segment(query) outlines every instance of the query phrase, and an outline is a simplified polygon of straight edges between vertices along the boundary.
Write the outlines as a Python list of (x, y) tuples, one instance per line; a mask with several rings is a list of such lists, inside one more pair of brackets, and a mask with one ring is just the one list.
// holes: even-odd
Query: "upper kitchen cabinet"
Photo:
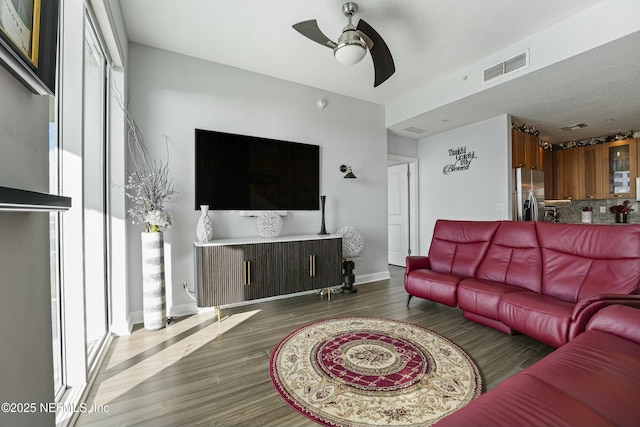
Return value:
[(574, 149), (578, 155), (578, 191), (580, 199), (600, 199), (605, 198), (603, 188), (603, 164), (604, 148), (602, 144), (597, 144)]
[(542, 149), (539, 145), (539, 137), (535, 135), (513, 129), (512, 132), (512, 168), (523, 167), (536, 170), (543, 170), (542, 157)]
[(565, 199), (569, 200), (578, 199), (579, 191), (579, 174), (578, 149), (553, 150), (553, 159), (555, 167), (555, 197), (559, 199)]
[(553, 158), (553, 152), (549, 150), (542, 150), (543, 161), (544, 179), (545, 199), (556, 199), (555, 176), (555, 164)]
[(628, 139), (603, 144), (604, 159), (603, 190), (605, 198), (628, 198), (635, 197), (636, 193), (636, 188), (635, 188), (637, 172), (637, 139)]

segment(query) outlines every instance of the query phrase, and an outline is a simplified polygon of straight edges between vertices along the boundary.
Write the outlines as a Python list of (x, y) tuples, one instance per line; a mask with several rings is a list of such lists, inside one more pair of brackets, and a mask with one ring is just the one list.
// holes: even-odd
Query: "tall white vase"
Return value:
[(152, 330), (156, 330), (166, 327), (166, 312), (165, 287), (164, 262), (164, 238), (162, 232), (141, 232), (142, 254), (143, 293), (143, 316), (145, 329)]
[(201, 215), (198, 220), (196, 227), (196, 235), (199, 242), (204, 243), (210, 241), (213, 237), (213, 230), (212, 223), (208, 215), (209, 205), (201, 205)]

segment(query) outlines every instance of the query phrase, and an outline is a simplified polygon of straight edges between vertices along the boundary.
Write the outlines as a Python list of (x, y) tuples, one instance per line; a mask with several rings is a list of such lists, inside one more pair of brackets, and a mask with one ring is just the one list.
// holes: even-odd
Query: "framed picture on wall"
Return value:
[(53, 94), (55, 89), (55, 74), (57, 50), (58, 8), (59, 0), (0, 0), (0, 63), (32, 91), (37, 94)]

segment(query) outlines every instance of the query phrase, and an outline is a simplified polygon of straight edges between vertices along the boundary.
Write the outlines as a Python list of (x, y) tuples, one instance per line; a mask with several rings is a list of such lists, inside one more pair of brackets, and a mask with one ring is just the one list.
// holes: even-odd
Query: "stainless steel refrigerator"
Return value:
[(514, 170), (514, 204), (513, 219), (520, 221), (543, 221), (545, 212), (544, 179), (544, 172), (520, 167)]

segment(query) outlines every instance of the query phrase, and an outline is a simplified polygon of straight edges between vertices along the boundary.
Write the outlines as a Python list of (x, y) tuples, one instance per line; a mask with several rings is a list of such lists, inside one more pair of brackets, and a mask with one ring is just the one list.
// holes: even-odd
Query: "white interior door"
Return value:
[(388, 167), (388, 263), (394, 265), (405, 266), (405, 259), (409, 252), (409, 208), (408, 167), (407, 163)]

